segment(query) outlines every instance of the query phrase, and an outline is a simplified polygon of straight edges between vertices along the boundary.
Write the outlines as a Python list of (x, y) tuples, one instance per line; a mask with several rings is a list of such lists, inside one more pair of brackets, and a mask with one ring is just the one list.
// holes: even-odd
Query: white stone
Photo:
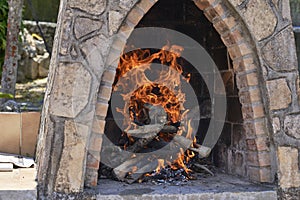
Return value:
[(276, 15), (275, 15), (267, 1), (263, 0), (252, 0), (254, 1), (249, 1), (249, 2), (241, 12), (245, 21), (248, 26), (250, 30), (258, 41), (259, 41), (272, 35), (274, 31), (277, 24), (277, 20)]
[(107, 0), (88, 0), (90, 1), (82, 0), (69, 0), (68, 2), (70, 6), (71, 7), (80, 9), (87, 12), (87, 13), (95, 15), (99, 15), (102, 14), (105, 10), (107, 6)]
[(90, 93), (91, 83), (92, 79), (90, 73), (85, 69), (81, 63), (60, 63), (57, 68), (56, 71), (52, 93), (50, 99), (50, 106), (51, 104), (50, 110), (51, 114), (63, 117), (74, 118), (84, 109), (88, 102)]
[(284, 129), (286, 134), (294, 138), (299, 139), (300, 139), (300, 115), (288, 115), (284, 120)]
[(273, 131), (275, 135), (278, 131), (280, 131), (281, 128), (280, 123), (280, 119), (278, 117), (274, 117), (273, 120), (272, 124), (273, 128)]
[(279, 79), (275, 80), (267, 81), (267, 87), (270, 105), (270, 109), (272, 110), (276, 110), (283, 109), (287, 108), (290, 104), (292, 102), (291, 91), (289, 88), (285, 79)]
[(94, 20), (84, 17), (79, 17), (75, 19), (74, 30), (75, 36), (78, 40), (79, 39), (97, 30), (101, 29), (103, 22), (100, 20)]
[(111, 35), (117, 32), (123, 20), (124, 16), (125, 15), (120, 12), (116, 11), (110, 11), (109, 14), (109, 34)]

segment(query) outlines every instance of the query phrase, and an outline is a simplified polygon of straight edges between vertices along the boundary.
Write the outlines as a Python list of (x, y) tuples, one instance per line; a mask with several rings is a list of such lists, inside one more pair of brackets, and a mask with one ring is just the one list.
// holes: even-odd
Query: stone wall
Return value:
[[(81, 192), (85, 186), (95, 186), (97, 182), (97, 173), (99, 166), (102, 136), (104, 132), (105, 120), (117, 63), (112, 61), (112, 58), (119, 57), (130, 33), (157, 0), (117, 0), (113, 1), (97, 0), (87, 1), (79, 0), (63, 0), (61, 3), (53, 55), (51, 62), (48, 87), (46, 92), (37, 153), (38, 169), (39, 197), (46, 196), (54, 192), (69, 193)], [(271, 1), (263, 0), (230, 0), (226, 1), (214, 0), (193, 0), (197, 6), (214, 26), (227, 48), (233, 63), (233, 68), (236, 78), (242, 110), (247, 147), (250, 153), (246, 156), (252, 163), (247, 170), (252, 180), (262, 182), (271, 182), (274, 178), (274, 173), (278, 171), (279, 185), (285, 195), (293, 188), (299, 188), (299, 171), (297, 167), (298, 163), (298, 150), (300, 146), (299, 127), (298, 119), (300, 115), (299, 98), (299, 78), (297, 68), (296, 52), (292, 30), (288, 1), (275, 0)], [(112, 41), (110, 37), (118, 33), (122, 33)]]
[[(39, 22), (39, 24), (43, 33), (48, 46), (49, 46), (49, 50), (52, 51), (53, 43), (56, 27), (56, 23), (44, 22)], [(41, 36), (38, 26), (37, 26), (35, 21), (23, 20), (23, 24), (25, 28), (29, 31), (29, 33), (33, 34), (37, 34), (37, 35)]]

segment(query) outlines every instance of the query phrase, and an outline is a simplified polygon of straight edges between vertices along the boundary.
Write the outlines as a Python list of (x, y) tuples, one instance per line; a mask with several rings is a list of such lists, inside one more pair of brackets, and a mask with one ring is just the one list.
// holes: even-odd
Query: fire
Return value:
[(161, 169), (165, 168), (164, 163), (165, 161), (162, 159), (158, 159), (157, 162), (158, 160), (158, 165), (155, 171), (157, 173), (159, 173)]
[[(191, 75), (189, 74), (183, 75), (183, 67), (178, 63), (178, 59), (184, 49), (182, 47), (175, 45), (166, 45), (161, 50), (153, 53), (152, 50), (146, 49), (139, 49), (122, 55), (117, 69), (116, 79), (113, 88), (115, 92), (120, 92), (125, 103), (124, 108), (117, 108), (117, 111), (123, 114), (125, 118), (124, 123), (126, 127), (125, 132), (133, 126), (133, 121), (135, 120), (145, 125), (150, 122), (145, 121), (145, 110), (147, 104), (155, 106), (162, 106), (167, 115), (167, 124), (182, 122), (188, 111), (184, 108), (184, 104), (186, 97), (181, 87), (181, 82), (184, 81), (189, 82)], [(169, 161), (158, 158), (158, 165), (155, 172), (159, 173), (161, 169), (165, 167), (166, 162), (172, 169), (183, 168), (187, 174), (192, 171), (186, 167), (185, 162), (187, 162), (196, 155), (190, 151), (185, 152), (181, 148), (177, 159), (171, 163)], [(188, 121), (186, 131), (183, 127), (178, 130), (177, 135), (185, 135), (186, 138), (193, 140), (192, 135), (192, 130), (191, 121)], [(146, 73), (154, 74), (155, 80), (150, 80)], [(162, 67), (156, 67), (154, 71), (152, 67), (153, 63)], [(163, 134), (158, 134), (158, 137), (164, 138)], [(132, 92), (132, 88), (137, 88)], [(167, 68), (161, 65), (168, 66)], [(124, 81), (119, 81), (121, 79)]]

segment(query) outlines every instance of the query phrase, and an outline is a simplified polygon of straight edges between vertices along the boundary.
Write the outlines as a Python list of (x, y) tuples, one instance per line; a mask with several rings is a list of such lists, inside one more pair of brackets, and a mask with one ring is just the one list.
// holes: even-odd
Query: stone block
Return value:
[(229, 0), (229, 1), (232, 5), (236, 7), (240, 5), (241, 5), (242, 2), (243, 4), (244, 0)]
[(300, 178), (298, 156), (298, 149), (290, 147), (285, 147), (281, 146), (283, 147), (278, 147), (277, 152), (278, 159), (279, 163), (278, 162), (279, 175), (278, 173), (279, 179), (279, 183), (280, 187), (284, 189), (287, 188), (295, 188), (300, 187)]
[[(119, 3), (119, 5), (122, 9), (129, 10), (136, 4), (137, 1), (138, 3), (138, 0), (120, 0)], [(146, 0), (148, 1), (150, 0)], [(150, 2), (152, 2), (151, 0)]]
[(66, 120), (64, 128), (64, 141), (62, 153), (57, 174), (57, 177), (55, 181), (55, 191), (58, 192), (69, 193), (76, 192), (80, 192), (83, 190), (84, 176), (84, 170), (86, 162), (87, 144), (87, 140), (89, 137), (89, 127), (81, 124), (76, 123), (71, 120)]
[(270, 109), (272, 110), (276, 110), (283, 109), (287, 108), (291, 103), (292, 102), (291, 91), (289, 88), (285, 79), (277, 79), (275, 80), (267, 81), (266, 83), (267, 87), (270, 105)]
[(124, 14), (119, 11), (109, 11), (108, 16), (108, 22), (109, 34), (111, 35), (117, 32), (125, 16)]
[(257, 0), (253, 1), (249, 1), (249, 3), (241, 11), (243, 17), (250, 30), (257, 41), (259, 41), (270, 36), (274, 33), (275, 28), (277, 24), (277, 20), (276, 16), (268, 2), (264, 0)]
[(85, 58), (88, 62), (88, 66), (95, 75), (100, 79), (103, 73), (105, 66), (105, 59), (108, 55), (111, 43), (111, 41), (103, 35), (98, 35), (94, 37), (87, 40), (82, 43), (81, 42), (80, 48), (84, 54)]
[(91, 76), (87, 70), (83, 66), (81, 63), (60, 63), (57, 68), (56, 74), (54, 78), (54, 84), (52, 92), (52, 96), (50, 98), (51, 105), (50, 110), (51, 114), (63, 117), (74, 118), (84, 109), (87, 104), (89, 99), (90, 91), (92, 80)]
[(279, 130), (280, 132), (281, 128), (280, 119), (278, 117), (274, 117), (272, 121), (273, 133), (276, 134)]
[(39, 68), (38, 65), (40, 64), (32, 59), (28, 59), (28, 61), (24, 67), (25, 73), (25, 77), (28, 79), (35, 80), (38, 76)]
[[(73, 15), (72, 11), (71, 10), (67, 10), (64, 12), (64, 16), (62, 17), (61, 28), (61, 40), (59, 46), (60, 46), (59, 51), (60, 54), (63, 55), (68, 55), (69, 51), (70, 44), (69, 40), (73, 33), (72, 27)], [(54, 49), (54, 53), (56, 50), (57, 49)], [(58, 30), (60, 30), (59, 27)]]
[(50, 58), (48, 53), (46, 53), (46, 54), (42, 56), (42, 59), (38, 61), (38, 77), (45, 78), (43, 77), (47, 77), (49, 72)]
[(289, 27), (278, 34), (264, 46), (262, 51), (264, 59), (269, 66), (270, 67), (274, 70), (277, 71), (289, 71), (296, 70), (297, 68), (297, 58), (295, 45), (293, 32), (292, 27)]
[(105, 10), (107, 5), (107, 0), (91, 0), (87, 1), (83, 0), (71, 0), (69, 1), (68, 2), (70, 7), (75, 8), (77, 8), (86, 12), (93, 15), (98, 15), (102, 14)]
[(300, 115), (289, 115), (285, 117), (284, 122), (284, 130), (286, 134), (294, 138), (299, 139), (300, 139)]
[(97, 30), (100, 30), (103, 24), (104, 23), (100, 20), (97, 20), (84, 17), (77, 17), (75, 20), (74, 27), (74, 31), (76, 39), (79, 39)]

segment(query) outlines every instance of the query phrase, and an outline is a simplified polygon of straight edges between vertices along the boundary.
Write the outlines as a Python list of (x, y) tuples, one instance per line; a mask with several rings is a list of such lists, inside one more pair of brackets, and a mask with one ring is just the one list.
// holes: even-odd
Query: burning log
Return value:
[(147, 138), (149, 133), (154, 133), (158, 134), (163, 127), (163, 124), (153, 124), (155, 125), (150, 125), (140, 126), (136, 129), (127, 131), (127, 133), (131, 136), (141, 138)]
[(202, 157), (200, 158), (204, 158), (208, 157), (212, 149), (211, 148), (199, 145), (199, 147), (197, 148), (189, 147), (189, 150), (196, 152)]
[(144, 158), (143, 156), (139, 156), (137, 157), (133, 157), (135, 158), (128, 159), (123, 163), (117, 167), (113, 169), (113, 171), (117, 179), (123, 181), (126, 179), (124, 179), (129, 171), (130, 168), (132, 173), (134, 173), (137, 169), (138, 165), (141, 165), (142, 161)]
[(199, 154), (201, 157), (202, 158), (208, 157), (211, 151), (211, 148), (196, 144), (197, 148), (191, 146), (193, 143), (193, 141), (187, 138), (182, 136), (177, 135), (175, 136), (174, 136), (173, 140), (183, 147), (195, 152)]
[(185, 137), (179, 135), (175, 135), (173, 139), (174, 141), (175, 142), (179, 144), (179, 145), (185, 149), (189, 147), (193, 144), (193, 141)]

